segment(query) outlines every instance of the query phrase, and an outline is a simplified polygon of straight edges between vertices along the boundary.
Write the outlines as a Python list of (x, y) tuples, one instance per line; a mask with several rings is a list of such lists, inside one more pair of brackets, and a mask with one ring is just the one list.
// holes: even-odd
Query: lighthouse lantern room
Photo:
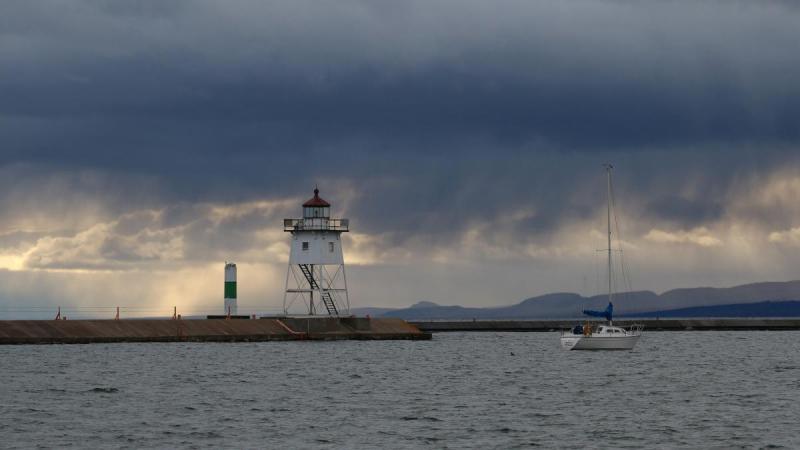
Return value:
[(299, 310), (310, 315), (327, 315), (336, 316), (349, 314), (350, 309), (342, 247), (341, 234), (349, 231), (349, 219), (330, 219), (330, 204), (319, 196), (319, 190), (315, 188), (313, 197), (303, 204), (303, 217), (299, 219), (284, 219), (284, 231), (291, 233), (291, 248), (283, 306), (285, 315)]

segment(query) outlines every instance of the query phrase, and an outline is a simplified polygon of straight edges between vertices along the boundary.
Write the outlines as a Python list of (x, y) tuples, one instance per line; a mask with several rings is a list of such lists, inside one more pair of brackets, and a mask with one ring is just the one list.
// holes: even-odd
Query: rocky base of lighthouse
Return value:
[(181, 320), (30, 320), (0, 321), (0, 344), (60, 344), (138, 342), (240, 342), (318, 340), (430, 340), (432, 335), (400, 319), (375, 319), (348, 317), (343, 318), (325, 317), (271, 317), (255, 320), (235, 320), (213, 319)]

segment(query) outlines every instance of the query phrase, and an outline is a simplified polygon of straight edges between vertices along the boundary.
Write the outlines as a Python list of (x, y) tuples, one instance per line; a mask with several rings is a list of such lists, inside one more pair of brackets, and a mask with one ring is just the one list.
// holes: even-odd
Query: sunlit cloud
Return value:
[(671, 232), (658, 229), (651, 229), (643, 238), (653, 242), (664, 244), (691, 244), (703, 247), (715, 247), (723, 245), (723, 241), (712, 235), (708, 229), (704, 227), (701, 227), (690, 230), (680, 230)]
[(782, 231), (775, 231), (770, 233), (768, 237), (769, 242), (780, 244), (785, 244), (793, 246), (797, 246), (800, 245), (800, 227), (796, 227), (791, 229)]

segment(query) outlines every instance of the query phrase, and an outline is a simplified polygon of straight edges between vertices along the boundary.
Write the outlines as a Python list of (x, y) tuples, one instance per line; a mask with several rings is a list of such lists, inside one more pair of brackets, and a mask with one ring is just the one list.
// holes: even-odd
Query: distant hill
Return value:
[(395, 308), (391, 308), (369, 307), (363, 307), (359, 308), (352, 308), (350, 311), (351, 314), (358, 316), (367, 316), (378, 317), (386, 313), (397, 310)]
[[(381, 316), (397, 310), (397, 308), (366, 307), (359, 308), (353, 308), (349, 311), (356, 316), (365, 316), (367, 315), (375, 317)], [(441, 307), (437, 304), (429, 301), (421, 301), (417, 303), (407, 308), (407, 309), (432, 308)]]
[(432, 308), (439, 307), (441, 306), (433, 302), (427, 301), (421, 301), (411, 306), (410, 308), (418, 308), (416, 309), (423, 308)]
[(662, 311), (655, 311), (621, 316), (619, 317), (664, 318), (681, 318), (724, 317), (728, 318), (735, 317), (739, 318), (746, 317), (800, 317), (800, 301), (766, 301), (762, 302), (741, 304), (732, 304), (684, 308)]
[[(690, 308), (743, 304), (762, 304), (766, 302), (783, 302), (800, 301), (800, 281), (754, 283), (728, 288), (699, 288), (677, 289), (660, 294), (649, 291), (639, 291), (616, 294), (614, 298), (615, 315), (636, 315)], [(443, 306), (430, 302), (420, 302), (409, 308), (399, 309), (387, 309), (383, 312), (370, 314), (374, 316), (397, 317), (409, 320), (432, 319), (520, 319), (565, 318), (579, 317), (583, 309), (599, 309), (605, 307), (608, 297), (604, 295), (586, 297), (573, 293), (553, 293), (527, 299), (517, 304), (503, 307), (482, 308), (455, 306)]]

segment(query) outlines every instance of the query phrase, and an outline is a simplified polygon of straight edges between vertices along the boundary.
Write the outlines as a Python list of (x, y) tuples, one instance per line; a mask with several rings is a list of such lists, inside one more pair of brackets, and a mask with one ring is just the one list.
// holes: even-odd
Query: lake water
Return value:
[(800, 448), (800, 332), (752, 332), (647, 332), (633, 352), (567, 352), (559, 349), (557, 333), (435, 333), (433, 341), (327, 342), (120, 344), (34, 346), (0, 346), (0, 448), (177, 448), (521, 448), (525, 447), (678, 448)]

